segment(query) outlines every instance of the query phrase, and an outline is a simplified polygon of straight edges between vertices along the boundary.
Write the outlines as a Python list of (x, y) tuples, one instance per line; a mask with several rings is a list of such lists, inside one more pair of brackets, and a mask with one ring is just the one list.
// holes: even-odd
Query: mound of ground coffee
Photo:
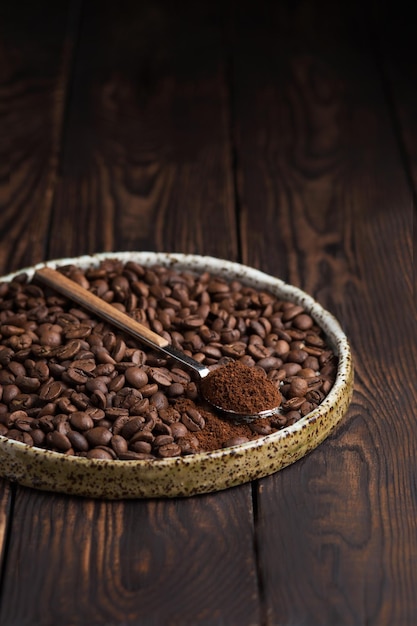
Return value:
[(267, 379), (265, 371), (259, 368), (248, 366), (239, 361), (232, 361), (227, 364), (212, 370), (208, 376), (202, 380), (201, 387), (204, 397), (215, 406), (227, 411), (248, 415), (253, 415), (265, 410), (277, 407), (281, 404), (282, 397), (278, 389), (271, 381)]
[[(175, 347), (214, 370), (229, 363), (240, 363), (261, 374), (257, 392), (268, 381), (282, 398), (280, 414), (272, 418), (255, 420), (249, 424), (236, 424), (220, 415), (205, 402), (189, 372), (81, 309), (64, 297), (29, 280), (26, 274), (17, 275), (10, 281), (0, 282), (0, 435), (34, 446), (81, 457), (115, 460), (154, 460), (216, 449), (256, 439), (294, 423), (319, 405), (332, 388), (337, 370), (337, 359), (322, 330), (301, 306), (281, 300), (272, 293), (204, 272), (198, 274), (161, 266), (145, 267), (133, 262), (109, 259), (84, 270), (74, 264), (58, 268), (62, 273), (166, 338)], [(238, 394), (249, 410), (269, 408), (265, 393), (246, 397), (242, 388)], [(235, 401), (236, 390), (231, 394), (224, 385), (223, 392)]]

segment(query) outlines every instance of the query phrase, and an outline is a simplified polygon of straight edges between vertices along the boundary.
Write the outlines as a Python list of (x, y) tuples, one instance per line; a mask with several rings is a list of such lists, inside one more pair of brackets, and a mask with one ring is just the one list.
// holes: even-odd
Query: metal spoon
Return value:
[[(35, 278), (44, 284), (52, 288), (96, 315), (134, 337), (141, 342), (173, 359), (195, 373), (200, 381), (210, 374), (210, 369), (190, 357), (174, 347), (167, 339), (159, 335), (108, 303), (56, 270), (46, 266), (35, 272)], [(249, 422), (255, 419), (270, 417), (276, 415), (280, 412), (279, 406), (253, 414), (239, 413), (222, 407), (205, 398), (209, 404), (229, 418), (239, 421), (245, 421)]]

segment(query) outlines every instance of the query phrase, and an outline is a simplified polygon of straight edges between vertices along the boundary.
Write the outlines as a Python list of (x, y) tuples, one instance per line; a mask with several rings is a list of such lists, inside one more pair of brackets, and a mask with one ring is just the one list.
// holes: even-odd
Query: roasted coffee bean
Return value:
[(320, 367), (320, 365), (317, 358), (316, 357), (308, 356), (305, 360), (302, 365), (303, 369), (308, 368), (312, 369), (315, 372), (319, 371)]
[(44, 444), (45, 438), (45, 433), (39, 428), (35, 428), (37, 429), (32, 429), (31, 434), (31, 435), (33, 441), (33, 445), (37, 446), (41, 446)]
[(153, 442), (154, 447), (164, 446), (165, 445), (170, 444), (174, 442), (174, 438), (170, 435), (166, 434), (162, 434), (157, 436), (156, 436)]
[(90, 459), (109, 460), (113, 460), (114, 458), (110, 451), (110, 450), (105, 449), (96, 447), (88, 451), (86, 456)]
[(305, 397), (293, 397), (288, 400), (282, 403), (282, 408), (286, 410), (298, 410), (305, 401)]
[(79, 431), (84, 431), (91, 430), (94, 426), (94, 420), (86, 413), (81, 411), (77, 411), (70, 414), (69, 418), (70, 424), (71, 422), (72, 427)]
[(113, 435), (110, 441), (111, 446), (118, 456), (123, 453), (127, 452), (128, 448), (128, 444), (126, 440), (126, 439), (119, 435)]
[(162, 391), (158, 391), (152, 395), (149, 400), (152, 405), (156, 407), (158, 411), (163, 410), (168, 408), (169, 404), (169, 402), (167, 397)]
[(81, 348), (81, 343), (77, 340), (73, 340), (67, 344), (60, 346), (54, 353), (57, 358), (62, 361), (74, 358)]
[(117, 455), (114, 450), (110, 446), (104, 445), (98, 445), (100, 446), (96, 446), (95, 450), (101, 450), (108, 454), (112, 460), (116, 460), (117, 459)]
[(149, 443), (151, 443), (154, 441), (155, 437), (149, 429), (145, 429), (137, 431), (130, 439), (128, 442), (133, 443), (137, 441), (145, 441)]
[(296, 375), (302, 368), (302, 366), (300, 363), (288, 362), (287, 363), (283, 363), (283, 364), (280, 369), (284, 370), (285, 373), (287, 377)]
[(303, 378), (297, 376), (292, 379), (289, 388), (288, 394), (287, 394), (289, 398), (297, 397), (301, 397), (305, 396), (308, 390), (308, 385), (307, 381)]
[[(71, 444), (72, 447), (77, 451), (85, 452), (89, 450), (89, 444), (85, 436), (81, 432), (70, 430), (66, 435)], [(32, 435), (33, 437), (33, 432)]]
[(85, 432), (85, 436), (89, 444), (93, 446), (105, 445), (109, 443), (112, 437), (112, 433), (106, 428), (100, 426), (96, 426), (91, 429)]
[(8, 385), (4, 385), (3, 390), (2, 399), (6, 404), (10, 404), (14, 398), (15, 398), (20, 394), (20, 390), (16, 385), (12, 384), (6, 384)]
[(304, 416), (311, 412), (317, 405), (317, 404), (307, 401), (301, 405), (299, 409), (301, 416)]
[(73, 383), (80, 385), (84, 384), (89, 380), (89, 376), (86, 372), (79, 368), (73, 367), (69, 367), (66, 374), (69, 380)]
[(181, 414), (181, 420), (184, 425), (192, 432), (203, 430), (205, 426), (205, 421), (203, 417), (199, 411), (191, 408), (187, 410)]
[(292, 320), (298, 316), (304, 313), (304, 310), (302, 306), (296, 305), (288, 305), (290, 306), (286, 306), (283, 314), (282, 319), (285, 322)]
[(56, 448), (61, 451), (68, 451), (71, 447), (71, 442), (67, 436), (57, 431), (51, 431), (47, 436), (47, 440), (49, 440), (53, 448)]
[(16, 385), (25, 393), (32, 393), (38, 390), (40, 386), (40, 382), (38, 378), (21, 375), (17, 375), (15, 381)]
[(187, 427), (181, 422), (173, 422), (170, 426), (172, 436), (176, 439), (183, 437), (187, 435), (188, 431)]
[(287, 421), (287, 425), (290, 425), (298, 421), (301, 417), (301, 415), (299, 411), (295, 410), (290, 410), (286, 415)]
[(135, 452), (146, 454), (150, 454), (152, 451), (152, 447), (151, 443), (144, 441), (140, 441), (138, 440), (130, 444), (130, 450), (134, 451)]
[(323, 392), (318, 389), (315, 390), (308, 391), (305, 395), (306, 399), (306, 400), (317, 405), (321, 403), (326, 395)]
[(322, 386), (321, 388), (324, 394), (327, 395), (331, 389), (333, 385), (332, 381), (328, 379), (325, 379), (322, 384)]
[(47, 401), (56, 400), (62, 393), (65, 388), (63, 384), (58, 380), (50, 380), (43, 384), (39, 391), (39, 397)]
[(198, 439), (194, 436), (187, 436), (189, 435), (183, 437), (179, 437), (176, 442), (179, 447), (180, 447), (182, 454), (187, 455), (192, 454), (198, 452), (200, 448)]
[(159, 457), (163, 458), (167, 458), (176, 457), (181, 455), (182, 449), (177, 443), (168, 443), (157, 448), (157, 453)]
[(230, 438), (224, 442), (222, 446), (223, 448), (236, 446), (237, 445), (241, 445), (248, 442), (249, 440), (247, 437), (243, 436), (238, 436)]
[(124, 374), (120, 374), (115, 377), (109, 382), (108, 387), (109, 391), (115, 391), (115, 392), (119, 391), (124, 387), (126, 382), (126, 378)]
[(91, 418), (94, 422), (96, 422), (104, 418), (105, 416), (105, 411), (101, 409), (93, 406), (89, 406), (87, 407), (86, 407), (85, 411)]
[(269, 423), (263, 420), (259, 421), (255, 421), (250, 423), (249, 426), (252, 431), (253, 432), (260, 435), (264, 436), (270, 434), (272, 431), (271, 427)]
[(140, 389), (141, 394), (145, 397), (150, 397), (154, 395), (154, 394), (158, 392), (158, 385), (155, 383), (149, 383), (145, 385)]
[(169, 387), (172, 382), (172, 377), (169, 371), (165, 368), (150, 368), (148, 372), (150, 379), (154, 382), (163, 387)]
[(124, 424), (121, 430), (121, 435), (127, 439), (129, 439), (138, 431), (143, 429), (143, 419), (140, 417), (132, 417)]
[(130, 420), (130, 417), (128, 412), (126, 409), (126, 413), (117, 417), (113, 423), (112, 431), (114, 435), (120, 435), (121, 432), (126, 423)]
[(129, 450), (125, 452), (120, 454), (119, 457), (120, 460), (138, 461), (143, 460), (151, 460), (156, 457), (152, 456), (154, 455), (148, 454), (140, 453)]

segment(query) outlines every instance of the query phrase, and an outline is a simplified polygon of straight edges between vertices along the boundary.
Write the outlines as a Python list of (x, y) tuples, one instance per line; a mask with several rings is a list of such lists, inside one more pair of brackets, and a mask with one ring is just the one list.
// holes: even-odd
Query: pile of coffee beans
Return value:
[(26, 274), (17, 275), (12, 281), (0, 283), (0, 435), (34, 446), (88, 458), (118, 460), (157, 459), (179, 456), (239, 443), (268, 434), (295, 422), (319, 405), (333, 386), (337, 370), (337, 359), (320, 328), (302, 307), (279, 299), (271, 293), (248, 286), (238, 280), (229, 280), (207, 273), (197, 274), (162, 266), (145, 267), (134, 262), (108, 258), (98, 265), (84, 270), (75, 265), (61, 266), (59, 271), (169, 340), (172, 345), (210, 367), (236, 360), (256, 368), (280, 390), (283, 399), (281, 414), (269, 420), (260, 420), (248, 425), (227, 423), (206, 406), (189, 372), (81, 309), (64, 297), (29, 280)]

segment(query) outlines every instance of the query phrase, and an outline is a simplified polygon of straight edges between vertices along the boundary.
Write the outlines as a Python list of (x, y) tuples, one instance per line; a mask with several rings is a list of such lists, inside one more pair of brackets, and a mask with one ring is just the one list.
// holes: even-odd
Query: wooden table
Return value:
[(107, 502), (36, 491), (0, 480), (1, 624), (5, 626), (38, 625), (349, 625), (407, 626), (417, 623), (417, 584), (416, 265), (412, 265), (412, 250), (416, 243), (417, 135), (417, 72), (413, 23), (400, 4), (316, 1), (196, 2), (63, 0), (59, 2), (15, 0), (0, 9), (1, 159), (0, 269), (2, 275), (39, 261), (100, 251), (157, 250), (208, 254), (254, 266), (303, 288), (337, 316), (351, 342), (356, 366), (355, 395), (347, 416), (329, 439), (304, 459), (268, 478), (222, 492), (187, 499)]

